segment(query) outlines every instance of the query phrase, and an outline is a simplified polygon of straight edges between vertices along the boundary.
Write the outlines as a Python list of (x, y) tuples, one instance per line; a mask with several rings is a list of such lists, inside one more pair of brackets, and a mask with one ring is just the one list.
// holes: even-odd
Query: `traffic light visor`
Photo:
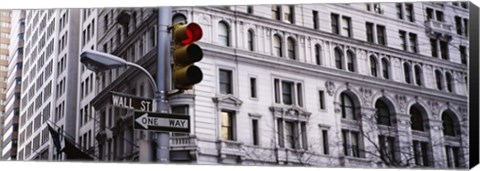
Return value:
[(182, 41), (181, 39), (182, 44), (189, 44), (198, 40), (203, 36), (203, 32), (201, 28), (198, 24), (194, 23), (191, 23), (186, 26), (185, 31), (186, 36)]

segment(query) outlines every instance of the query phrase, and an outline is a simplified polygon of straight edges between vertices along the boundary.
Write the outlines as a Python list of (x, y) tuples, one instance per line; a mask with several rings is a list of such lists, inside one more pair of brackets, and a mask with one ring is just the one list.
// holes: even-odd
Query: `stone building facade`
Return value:
[[(198, 64), (204, 75), (203, 81), (184, 94), (173, 96), (169, 99), (172, 113), (190, 114), (192, 121), (190, 135), (171, 133), (171, 161), (204, 164), (214, 164), (225, 163), (255, 165), (273, 164), (360, 167), (466, 167), (468, 162), (468, 117), (467, 108), (468, 86), (468, 3), (452, 2), (416, 2), (410, 3), (315, 4), (309, 5), (271, 5), (204, 7), (174, 7), (172, 21), (196, 22), (201, 25), (204, 34), (199, 44), (204, 51), (204, 58)], [(109, 99), (109, 90), (150, 98), (154, 95), (145, 75), (134, 68), (120, 68), (97, 73), (96, 86), (97, 95), (92, 101), (95, 111), (95, 116), (100, 122), (95, 126), (97, 143), (96, 152), (100, 160), (129, 161), (139, 159), (139, 152), (151, 149), (152, 142), (148, 132), (133, 130), (133, 111), (112, 107)], [(141, 65), (154, 74), (156, 53), (156, 11), (151, 9), (103, 9), (98, 12), (97, 46), (99, 51), (110, 53)]]

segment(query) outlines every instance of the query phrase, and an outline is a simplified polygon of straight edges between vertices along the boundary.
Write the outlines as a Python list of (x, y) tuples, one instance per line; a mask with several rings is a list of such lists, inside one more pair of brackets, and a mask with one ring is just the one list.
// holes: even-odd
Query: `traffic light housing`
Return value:
[(200, 68), (194, 65), (194, 63), (200, 61), (203, 57), (203, 50), (197, 45), (193, 42), (200, 40), (203, 34), (201, 27), (195, 23), (185, 24), (181, 22), (173, 25), (173, 31), (172, 35), (174, 44), (173, 61), (174, 59), (173, 77), (173, 81), (175, 89), (183, 90), (192, 89), (193, 85), (194, 85), (202, 81), (203, 77), (203, 74)]

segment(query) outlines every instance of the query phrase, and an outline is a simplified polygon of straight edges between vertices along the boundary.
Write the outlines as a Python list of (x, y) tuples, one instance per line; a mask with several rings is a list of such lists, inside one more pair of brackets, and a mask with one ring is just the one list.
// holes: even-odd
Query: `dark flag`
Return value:
[(75, 143), (73, 143), (67, 139), (65, 139), (65, 146), (61, 151), (61, 152), (65, 152), (67, 160), (93, 160), (93, 158), (89, 155), (81, 150), (75, 146)]
[(52, 138), (54, 144), (56, 148), (57, 154), (59, 154), (61, 149), (60, 139), (59, 137), (59, 133), (52, 128), (48, 123), (47, 125)]

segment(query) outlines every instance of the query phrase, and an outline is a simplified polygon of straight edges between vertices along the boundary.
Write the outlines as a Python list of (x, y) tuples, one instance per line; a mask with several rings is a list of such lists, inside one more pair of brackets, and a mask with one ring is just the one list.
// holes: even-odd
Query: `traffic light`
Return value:
[(174, 25), (173, 28), (173, 33), (172, 35), (174, 44), (173, 61), (174, 59), (173, 77), (173, 81), (175, 89), (183, 90), (192, 89), (192, 86), (202, 81), (203, 77), (203, 74), (200, 68), (192, 64), (199, 61), (203, 58), (203, 50), (197, 45), (193, 43), (197, 41), (201, 38), (203, 33), (201, 28), (198, 24), (194, 23), (185, 24), (182, 22)]

